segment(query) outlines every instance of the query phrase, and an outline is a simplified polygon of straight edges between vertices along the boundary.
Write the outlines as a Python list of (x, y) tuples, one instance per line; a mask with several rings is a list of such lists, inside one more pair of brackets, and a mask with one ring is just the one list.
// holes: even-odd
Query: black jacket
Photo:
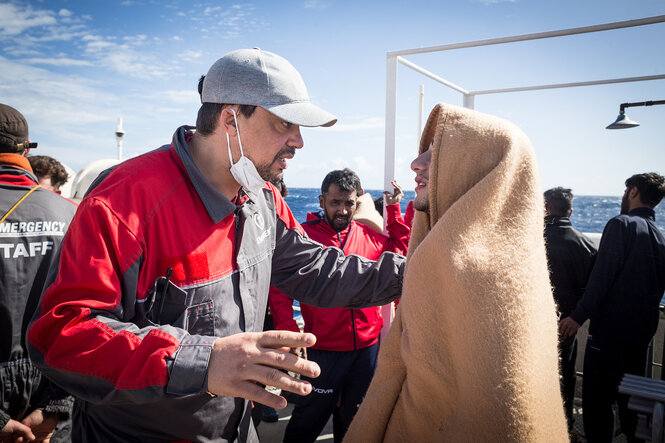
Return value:
[(573, 227), (568, 217), (545, 216), (545, 233), (546, 249), (550, 274), (550, 280), (553, 287), (553, 292), (560, 314), (560, 318), (564, 318), (570, 315), (583, 295), (595, 260), (597, 249), (591, 240)]
[(612, 218), (605, 227), (599, 248), (597, 258), (584, 295), (571, 316), (579, 324), (590, 318), (589, 333), (597, 339), (621, 340), (625, 342), (648, 343), (656, 332), (659, 315), (659, 304), (665, 290), (665, 238), (655, 224), (655, 212), (648, 208), (638, 208), (627, 213)]

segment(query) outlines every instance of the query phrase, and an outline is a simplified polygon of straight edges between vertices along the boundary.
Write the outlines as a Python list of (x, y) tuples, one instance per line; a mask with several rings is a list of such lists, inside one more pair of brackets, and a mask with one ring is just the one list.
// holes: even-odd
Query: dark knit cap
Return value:
[(5, 152), (17, 152), (17, 146), (15, 145), (28, 141), (28, 125), (23, 115), (15, 109), (5, 104), (0, 104), (0, 151)]

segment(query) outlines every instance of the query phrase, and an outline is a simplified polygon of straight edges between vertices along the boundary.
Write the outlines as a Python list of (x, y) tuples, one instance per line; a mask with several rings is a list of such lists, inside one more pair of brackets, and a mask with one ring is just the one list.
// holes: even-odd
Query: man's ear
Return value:
[(319, 200), (320, 208), (324, 209), (325, 210), (324, 200), (324, 196), (323, 195), (319, 195)]
[(219, 118), (219, 122), (218, 122), (222, 129), (223, 133), (227, 133), (231, 136), (236, 136), (237, 132), (234, 115), (231, 109), (235, 111), (237, 117), (238, 110), (234, 108), (230, 107), (225, 107), (222, 111)]
[(634, 186), (630, 189), (629, 194), (629, 198), (632, 199), (636, 199), (636, 198), (641, 202), (640, 194), (638, 188), (635, 186)]

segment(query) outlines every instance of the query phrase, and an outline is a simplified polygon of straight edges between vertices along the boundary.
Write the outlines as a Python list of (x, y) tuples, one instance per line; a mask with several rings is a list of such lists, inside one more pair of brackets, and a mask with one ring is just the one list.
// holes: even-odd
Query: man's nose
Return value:
[(289, 141), (288, 145), (297, 149), (301, 149), (304, 145), (304, 142), (300, 131), (300, 127), (296, 125), (293, 125), (293, 129), (289, 139)]

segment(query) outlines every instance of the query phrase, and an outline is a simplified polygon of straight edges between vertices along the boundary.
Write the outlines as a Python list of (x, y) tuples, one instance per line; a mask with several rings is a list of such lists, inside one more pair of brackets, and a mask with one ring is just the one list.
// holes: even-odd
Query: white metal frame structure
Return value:
[[(431, 72), (404, 58), (407, 55), (419, 54), (532, 40), (626, 28), (665, 22), (665, 15), (661, 15), (639, 19), (582, 27), (482, 40), (388, 52), (387, 57), (386, 104), (385, 140), (384, 190), (392, 190), (391, 182), (394, 178), (395, 164), (396, 116), (397, 94), (397, 71), (398, 63), (410, 68), (415, 71), (462, 94), (464, 107), (473, 109), (475, 96), (481, 95), (562, 88), (665, 79), (665, 74), (588, 81), (569, 83), (517, 87), (511, 88), (470, 91), (447, 80)], [(419, 89), (418, 130), (418, 140), (422, 126), (424, 90), (422, 85)], [(383, 307), (382, 312), (384, 318), (393, 318), (391, 305)], [(390, 327), (390, 323), (386, 322), (380, 336), (384, 338)]]
[[(480, 95), (527, 91), (587, 86), (617, 83), (645, 81), (665, 79), (665, 74), (588, 81), (569, 83), (517, 87), (511, 88), (470, 91), (447, 80), (407, 60), (403, 56), (410, 55), (508, 43), (564, 36), (633, 27), (665, 22), (665, 14), (646, 18), (568, 29), (482, 40), (388, 52), (387, 57), (386, 106), (385, 139), (384, 190), (392, 190), (391, 181), (394, 177), (395, 163), (396, 114), (397, 94), (397, 69), (398, 63), (410, 68), (415, 71), (462, 94), (464, 107), (473, 109), (475, 96)], [(420, 108), (419, 107), (418, 138), (422, 127), (422, 107), (424, 92), (422, 87), (419, 92)]]

